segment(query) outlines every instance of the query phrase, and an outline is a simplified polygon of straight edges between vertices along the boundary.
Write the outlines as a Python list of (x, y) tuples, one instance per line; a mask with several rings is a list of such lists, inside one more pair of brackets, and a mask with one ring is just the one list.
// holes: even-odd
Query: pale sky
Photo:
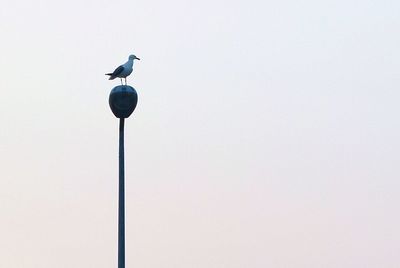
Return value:
[(309, 0), (257, 1), (214, 0), (192, 1), (103, 1), (28, 1), (2, 0), (0, 12), (1, 43), (0, 97), (0, 268), (40, 268), (117, 267), (118, 121), (108, 107), (108, 94), (120, 80), (109, 81), (104, 74), (125, 62), (131, 53), (141, 57), (128, 81), (139, 92), (137, 111), (126, 121), (126, 267), (156, 268), (399, 268), (400, 232), (399, 206), (400, 202), (400, 104), (400, 1)]

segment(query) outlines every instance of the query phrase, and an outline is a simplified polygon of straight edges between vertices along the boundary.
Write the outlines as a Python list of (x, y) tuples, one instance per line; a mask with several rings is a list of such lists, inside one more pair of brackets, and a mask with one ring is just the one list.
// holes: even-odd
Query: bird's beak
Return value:
[(136, 57), (137, 60), (140, 60), (140, 58)]

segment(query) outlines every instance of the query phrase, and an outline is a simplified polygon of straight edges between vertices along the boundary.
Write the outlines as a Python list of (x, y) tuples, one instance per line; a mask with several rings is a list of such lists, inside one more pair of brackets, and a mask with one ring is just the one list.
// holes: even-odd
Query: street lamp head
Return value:
[(109, 99), (109, 104), (112, 111), (114, 115), (118, 118), (128, 118), (132, 113), (135, 109), (137, 104), (138, 98), (136, 90), (132, 87), (127, 85), (120, 85), (113, 88), (110, 94)]

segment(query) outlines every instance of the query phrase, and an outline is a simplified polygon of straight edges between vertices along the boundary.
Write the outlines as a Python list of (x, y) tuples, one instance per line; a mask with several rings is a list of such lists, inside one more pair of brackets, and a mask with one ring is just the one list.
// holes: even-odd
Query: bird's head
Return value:
[(130, 55), (129, 58), (129, 60), (134, 60), (135, 59), (140, 60), (140, 58), (139, 58), (134, 55)]

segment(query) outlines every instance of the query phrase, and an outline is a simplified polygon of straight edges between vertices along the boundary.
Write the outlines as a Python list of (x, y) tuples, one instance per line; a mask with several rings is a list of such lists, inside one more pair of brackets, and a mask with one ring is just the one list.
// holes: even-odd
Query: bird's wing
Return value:
[(117, 76), (121, 73), (123, 72), (124, 68), (122, 65), (118, 67), (117, 67), (112, 74), (112, 76)]

